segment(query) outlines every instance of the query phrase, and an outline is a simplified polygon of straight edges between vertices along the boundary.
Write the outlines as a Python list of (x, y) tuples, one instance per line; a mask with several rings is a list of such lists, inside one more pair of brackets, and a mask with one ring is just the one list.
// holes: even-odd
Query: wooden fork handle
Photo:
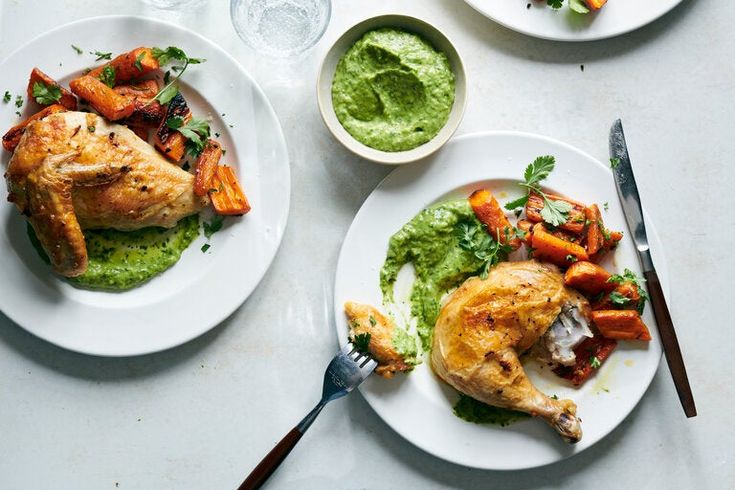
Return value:
[(295, 426), (291, 431), (287, 433), (277, 445), (268, 453), (243, 482), (238, 488), (238, 490), (254, 490), (259, 489), (285, 459), (304, 434)]

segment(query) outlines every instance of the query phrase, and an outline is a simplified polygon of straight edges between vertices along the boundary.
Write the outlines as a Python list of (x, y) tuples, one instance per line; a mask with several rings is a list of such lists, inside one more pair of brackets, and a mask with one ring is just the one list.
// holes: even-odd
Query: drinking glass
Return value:
[(331, 11), (331, 0), (231, 0), (230, 12), (233, 25), (239, 36), (259, 53), (280, 58), (294, 58), (313, 46), (322, 36), (329, 22)]

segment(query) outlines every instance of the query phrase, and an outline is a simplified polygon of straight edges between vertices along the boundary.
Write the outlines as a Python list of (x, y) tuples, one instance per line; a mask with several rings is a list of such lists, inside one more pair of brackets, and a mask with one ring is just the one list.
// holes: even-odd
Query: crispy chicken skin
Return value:
[(182, 218), (195, 213), (208, 204), (208, 198), (199, 198), (193, 194), (194, 176), (167, 161), (153, 148), (124, 126), (108, 123), (97, 115), (79, 112), (65, 112), (52, 115), (29, 124), (12, 157), (5, 175), (9, 192), (8, 198), (28, 218), (57, 273), (70, 277), (85, 273), (87, 266), (87, 253), (82, 230), (93, 228), (112, 228), (125, 231), (151, 226), (172, 227)]
[(396, 372), (412, 370), (412, 366), (406, 363), (404, 358), (395, 349), (392, 341), (396, 325), (373, 306), (347, 301), (344, 306), (350, 330), (349, 336), (351, 341), (359, 334), (370, 333), (369, 352), (379, 364), (374, 372), (386, 378), (392, 378)]
[(590, 310), (586, 300), (574, 291), (565, 287), (562, 276), (554, 266), (533, 261), (501, 263), (491, 269), (486, 280), (475, 277), (469, 279), (449, 296), (441, 311), (435, 327), (431, 357), (432, 368), (441, 379), (460, 391), (487, 404), (520, 411), (543, 418), (569, 442), (580, 441), (582, 433), (579, 420), (576, 416), (576, 405), (570, 400), (555, 400), (540, 392), (527, 377), (518, 356), (531, 347), (550, 327), (562, 310), (563, 305), (571, 304), (583, 311)]

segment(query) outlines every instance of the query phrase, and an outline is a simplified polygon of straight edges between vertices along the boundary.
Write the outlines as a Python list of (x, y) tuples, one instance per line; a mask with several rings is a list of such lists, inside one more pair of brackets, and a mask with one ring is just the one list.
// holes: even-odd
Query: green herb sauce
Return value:
[(492, 406), (476, 400), (464, 394), (460, 393), (460, 398), (453, 408), (454, 414), (460, 418), (469, 422), (481, 424), (493, 424), (502, 426), (506, 426), (519, 420), (530, 417), (528, 414)]
[(345, 129), (356, 139), (366, 145), (379, 150), (392, 152), (410, 150), (431, 140), (446, 123), (455, 99), (455, 79), (446, 55), (437, 51), (427, 42), (417, 35), (395, 28), (381, 28), (367, 33), (351, 47), (338, 63), (332, 85), (332, 100), (336, 116)]
[[(133, 288), (145, 282), (174, 265), (179, 259), (182, 253), (199, 234), (199, 219), (197, 214), (183, 219), (174, 227), (170, 229), (152, 227), (134, 231), (125, 232), (108, 229), (100, 230), (85, 230), (84, 234), (89, 259), (87, 271), (80, 276), (68, 279), (71, 283), (88, 288), (121, 291)], [(43, 259), (49, 261), (31, 226), (27, 225), (27, 229), (30, 240)]]
[(433, 329), (440, 310), (442, 296), (450, 290), (458, 286), (469, 277), (477, 274), (485, 262), (472, 252), (460, 247), (459, 224), (466, 223), (481, 227), (467, 199), (463, 199), (438, 204), (423, 210), (391, 237), (386, 259), (380, 273), (380, 286), (385, 300), (393, 302), (393, 285), (402, 266), (410, 262), (414, 265), (416, 276), (410, 296), (411, 313), (417, 320), (417, 331), (425, 351), (430, 348)]

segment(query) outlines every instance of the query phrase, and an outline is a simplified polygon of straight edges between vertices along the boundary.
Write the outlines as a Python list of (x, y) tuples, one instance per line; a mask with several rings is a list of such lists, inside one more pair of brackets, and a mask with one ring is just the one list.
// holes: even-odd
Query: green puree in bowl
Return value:
[[(181, 219), (172, 229), (152, 227), (134, 231), (125, 232), (109, 229), (84, 231), (89, 261), (87, 271), (80, 276), (68, 280), (74, 284), (92, 289), (100, 289), (120, 291), (130, 289), (143, 283), (174, 265), (179, 259), (182, 253), (199, 234), (199, 221), (198, 214)], [(28, 234), (33, 245), (44, 260), (49, 261), (31, 226), (27, 225)]]
[(379, 150), (391, 152), (410, 150), (430, 141), (447, 122), (455, 97), (455, 79), (446, 55), (437, 51), (427, 42), (417, 35), (395, 28), (381, 28), (367, 33), (351, 47), (338, 63), (332, 86), (332, 100), (336, 115), (341, 124), (355, 139), (368, 146)]

